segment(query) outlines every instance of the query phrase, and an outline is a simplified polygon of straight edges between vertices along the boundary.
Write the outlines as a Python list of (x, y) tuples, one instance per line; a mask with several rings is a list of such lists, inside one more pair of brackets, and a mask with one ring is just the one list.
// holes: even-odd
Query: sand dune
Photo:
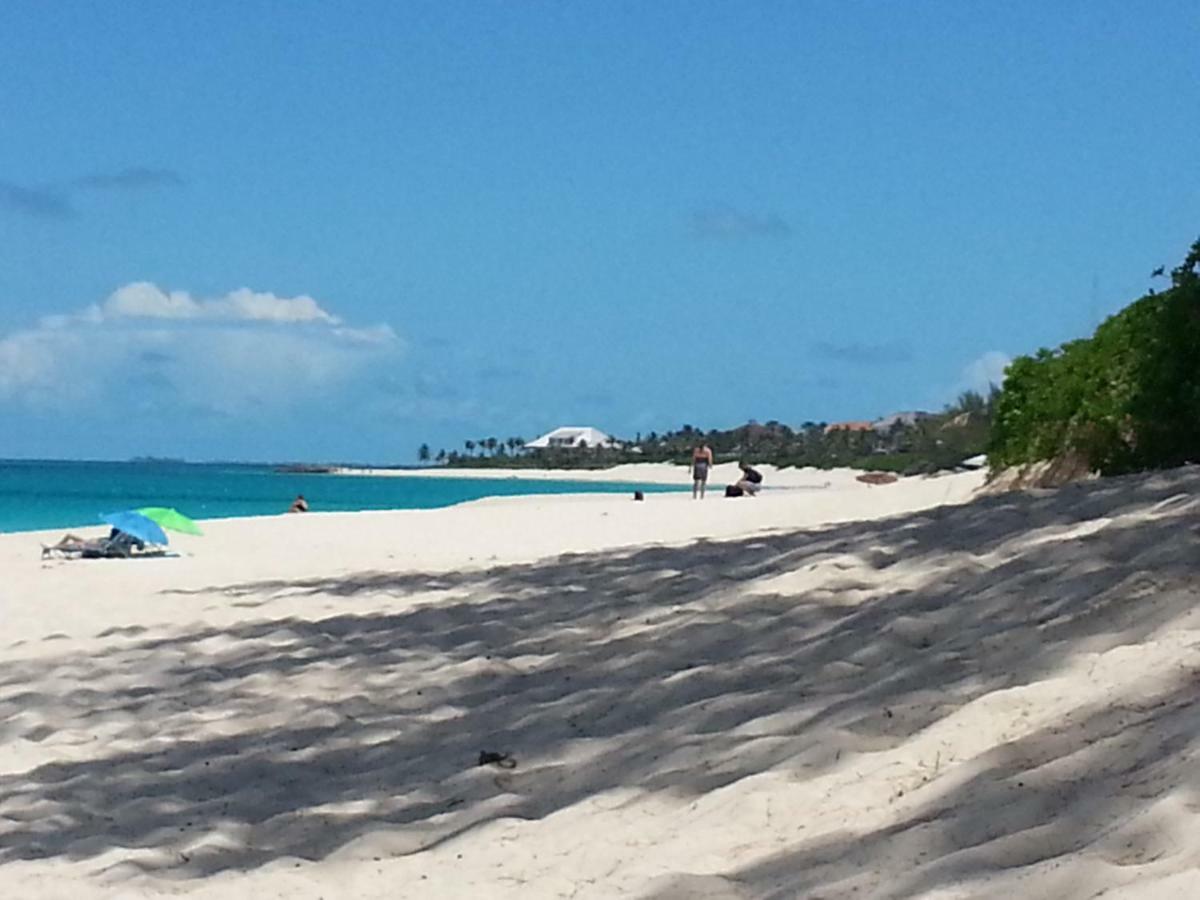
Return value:
[[(1200, 746), (1200, 472), (1184, 471), (969, 501), (976, 475), (697, 504), (684, 497), (508, 499), (437, 511), (296, 517), (214, 523), (176, 559), (41, 564), (29, 534), (1, 538), (4, 667), (0, 675), (0, 888), (13, 897), (412, 897), (741, 898), (1190, 897), (1200, 895), (1195, 756)], [(477, 764), (482, 750), (511, 754), (515, 768)]]

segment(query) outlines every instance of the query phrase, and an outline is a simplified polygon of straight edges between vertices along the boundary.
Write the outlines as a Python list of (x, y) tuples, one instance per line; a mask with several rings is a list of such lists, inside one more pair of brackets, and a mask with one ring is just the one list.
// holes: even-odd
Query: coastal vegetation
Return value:
[[(1047, 461), (1071, 461), (1073, 470), (1117, 474), (1174, 466), (1200, 459), (1200, 243), (1197, 239), (1180, 265), (1169, 273), (1170, 287), (1160, 292), (1153, 290), (1101, 323), (1092, 336), (1016, 358), (1007, 369), (1004, 382), (983, 394), (968, 390), (938, 413), (902, 413), (872, 423), (830, 423), (807, 421), (793, 427), (778, 421), (752, 422), (735, 428), (706, 430), (686, 424), (676, 430), (649, 433), (603, 447), (574, 446), (527, 449), (522, 437), (467, 439), (460, 451), (420, 447), (419, 460), (454, 467), (557, 468), (604, 468), (623, 463), (656, 462), (688, 463), (697, 441), (711, 447), (718, 462), (742, 460), (779, 466), (850, 467), (910, 475), (955, 468), (965, 459), (985, 452), (993, 471)], [(1153, 275), (1168, 278), (1163, 266)]]
[[(526, 449), (522, 437), (472, 439), (464, 441), (463, 452), (441, 450), (432, 458), (440, 465), (469, 468), (533, 468), (596, 469), (626, 463), (651, 462), (689, 463), (693, 447), (701, 440), (712, 449), (717, 462), (742, 460), (778, 466), (831, 468), (843, 466), (916, 475), (955, 467), (965, 458), (982, 453), (987, 443), (998, 387), (986, 395), (968, 390), (939, 413), (907, 413), (870, 423), (829, 423), (806, 421), (794, 427), (774, 420), (762, 423), (752, 421), (733, 429), (704, 429), (687, 424), (675, 430), (641, 434), (610, 447), (555, 447)], [(423, 461), (430, 458), (427, 445), (418, 455)]]
[(1175, 466), (1200, 459), (1200, 272), (1200, 239), (1170, 275), (1171, 287), (1160, 293), (1153, 290), (1103, 322), (1092, 336), (1015, 359), (1008, 369), (1002, 391), (997, 399), (988, 446), (989, 462), (993, 468), (1021, 466), (1042, 461), (1072, 458), (1093, 472), (1116, 474)]

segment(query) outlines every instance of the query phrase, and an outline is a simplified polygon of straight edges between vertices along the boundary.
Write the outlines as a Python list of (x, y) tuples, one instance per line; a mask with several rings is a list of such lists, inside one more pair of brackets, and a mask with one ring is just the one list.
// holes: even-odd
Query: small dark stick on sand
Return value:
[(516, 761), (509, 753), (485, 750), (480, 752), (478, 760), (478, 766), (495, 765), (501, 768), (511, 769), (516, 767)]

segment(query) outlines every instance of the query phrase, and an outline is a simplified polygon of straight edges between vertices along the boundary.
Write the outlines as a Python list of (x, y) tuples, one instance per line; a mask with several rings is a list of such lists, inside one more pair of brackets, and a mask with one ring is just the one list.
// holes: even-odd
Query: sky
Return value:
[(0, 457), (120, 459), (143, 454), (201, 460), (415, 462), (418, 445), (461, 450), (465, 439), (531, 437), (561, 425), (592, 425), (622, 437), (677, 428), (872, 418), (903, 409), (933, 409), (1000, 378), (1009, 358), (1078, 337), (1153, 286), (1152, 268), (1177, 264), (1200, 233), (1200, 5), (1193, 0), (1010, 2), (504, 2), (33, 2), (6, 0), (0, 7)]

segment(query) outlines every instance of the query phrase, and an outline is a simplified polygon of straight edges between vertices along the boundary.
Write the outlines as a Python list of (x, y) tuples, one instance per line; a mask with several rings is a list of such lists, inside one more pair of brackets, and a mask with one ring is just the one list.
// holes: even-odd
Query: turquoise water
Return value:
[(444, 507), (488, 496), (577, 493), (619, 493), (672, 491), (680, 488), (638, 484), (460, 478), (380, 477), (279, 473), (267, 466), (144, 462), (0, 461), (0, 532), (96, 526), (102, 513), (144, 506), (170, 506), (196, 519), (275, 514), (285, 511), (296, 494), (304, 494), (313, 512)]

